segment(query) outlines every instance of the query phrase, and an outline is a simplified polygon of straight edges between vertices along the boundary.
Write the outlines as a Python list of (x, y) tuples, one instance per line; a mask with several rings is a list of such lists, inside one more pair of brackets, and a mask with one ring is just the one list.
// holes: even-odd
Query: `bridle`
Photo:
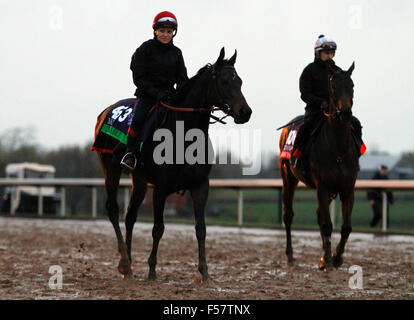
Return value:
[[(329, 119), (336, 119), (341, 117), (341, 116), (345, 111), (343, 110), (342, 105), (337, 106), (339, 105), (335, 99), (335, 91), (333, 87), (333, 76), (331, 73), (329, 76), (329, 110), (327, 113), (324, 109), (323, 112), (324, 116), (328, 118)], [(348, 109), (346, 112), (349, 112)]]
[(335, 90), (334, 90), (332, 82), (333, 82), (333, 74), (329, 75), (329, 110), (327, 113), (324, 109), (323, 112), (324, 116), (328, 118), (329, 119), (334, 119), (340, 116), (341, 111), (339, 107), (338, 108), (335, 102)]
[[(345, 110), (343, 110), (341, 103), (338, 107), (338, 105), (335, 100), (335, 91), (332, 84), (333, 80), (333, 76), (332, 73), (329, 77), (329, 110), (328, 114), (325, 110), (323, 112), (324, 116), (328, 118), (328, 120), (340, 119), (341, 121), (341, 115), (346, 112), (353, 112), (349, 109)], [(347, 154), (346, 153), (342, 155), (337, 155), (336, 160), (337, 163), (340, 168)]]
[[(160, 100), (159, 104), (167, 109), (180, 112), (193, 112), (206, 113), (210, 113), (210, 118), (214, 119), (215, 121), (209, 123), (212, 124), (219, 122), (226, 125), (226, 122), (222, 120), (231, 115), (231, 110), (229, 105), (224, 101), (223, 96), (220, 92), (218, 86), (217, 81), (217, 77), (218, 73), (214, 65), (208, 64), (206, 68), (212, 68), (212, 73), (211, 73), (213, 81), (214, 90), (217, 98), (219, 102), (210, 108), (195, 108), (175, 107), (168, 105)], [(219, 118), (211, 114), (219, 110), (225, 113), (224, 117)], [(222, 68), (228, 68), (235, 69), (233, 66), (226, 66)], [(158, 105), (157, 103), (151, 110), (155, 109)]]

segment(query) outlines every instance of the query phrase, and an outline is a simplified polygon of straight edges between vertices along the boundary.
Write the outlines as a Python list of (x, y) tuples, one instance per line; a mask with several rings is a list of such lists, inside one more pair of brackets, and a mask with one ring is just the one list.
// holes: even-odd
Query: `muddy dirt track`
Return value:
[[(157, 281), (147, 281), (148, 268), (147, 261), (152, 246), (151, 224), (139, 223), (135, 224), (133, 243), (133, 279), (123, 280), (117, 270), (119, 258), (116, 248), (115, 234), (109, 221), (48, 220), (44, 219), (0, 218), (0, 299), (240, 299), (414, 299), (414, 237), (404, 236), (380, 236), (352, 233), (345, 252), (343, 266), (337, 270), (325, 273), (318, 270), (317, 264), (322, 254), (320, 233), (293, 231), (293, 243), (296, 265), (289, 268), (286, 263), (284, 231), (272, 230), (220, 227), (207, 227), (206, 249), (209, 272), (213, 280), (207, 283), (200, 283), (200, 275), (197, 270), (198, 254), (194, 227), (190, 225), (167, 224), (158, 252)], [(49, 289), (49, 267), (53, 265), (60, 265), (63, 271), (63, 288), (58, 290)], [(362, 267), (363, 289), (349, 289), (350, 272), (349, 268), (354, 264)], [(334, 233), (332, 242), (335, 247), (339, 239), (339, 234)]]

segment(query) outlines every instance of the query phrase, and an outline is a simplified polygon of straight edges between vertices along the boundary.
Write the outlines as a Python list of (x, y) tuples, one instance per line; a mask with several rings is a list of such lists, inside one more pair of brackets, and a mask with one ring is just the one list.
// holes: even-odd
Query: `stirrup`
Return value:
[[(133, 152), (127, 152), (122, 159), (120, 163), (124, 168), (132, 172), (135, 168), (137, 164), (137, 160)], [(127, 163), (126, 164), (125, 160), (128, 155), (131, 155), (133, 157), (134, 161), (134, 163), (132, 167)]]

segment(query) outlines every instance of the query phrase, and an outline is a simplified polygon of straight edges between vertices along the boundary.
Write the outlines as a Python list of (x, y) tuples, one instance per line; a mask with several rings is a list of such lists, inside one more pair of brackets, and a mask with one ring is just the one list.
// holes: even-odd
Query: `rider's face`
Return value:
[(335, 51), (334, 50), (330, 50), (328, 51), (321, 51), (320, 53), (320, 57), (322, 61), (332, 60), (335, 54)]
[(158, 41), (162, 42), (160, 43), (168, 44), (171, 40), (173, 36), (174, 30), (171, 28), (160, 28), (155, 31)]

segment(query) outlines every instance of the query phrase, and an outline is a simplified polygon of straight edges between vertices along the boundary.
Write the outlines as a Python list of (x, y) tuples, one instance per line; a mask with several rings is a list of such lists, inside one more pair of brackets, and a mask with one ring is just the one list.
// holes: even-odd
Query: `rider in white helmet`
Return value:
[[(306, 103), (304, 124), (300, 129), (297, 135), (294, 149), (292, 153), (297, 160), (295, 164), (305, 171), (303, 167), (304, 161), (300, 161), (302, 158), (304, 149), (314, 125), (323, 117), (322, 111), (328, 107), (329, 95), (329, 72), (327, 68), (328, 63), (333, 70), (342, 71), (342, 69), (335, 65), (334, 58), (337, 47), (337, 43), (324, 35), (320, 35), (316, 41), (314, 47), (314, 61), (305, 67), (300, 78), (300, 85), (301, 99)], [(356, 134), (360, 139), (362, 135), (360, 122), (356, 117), (352, 117), (352, 125)]]

